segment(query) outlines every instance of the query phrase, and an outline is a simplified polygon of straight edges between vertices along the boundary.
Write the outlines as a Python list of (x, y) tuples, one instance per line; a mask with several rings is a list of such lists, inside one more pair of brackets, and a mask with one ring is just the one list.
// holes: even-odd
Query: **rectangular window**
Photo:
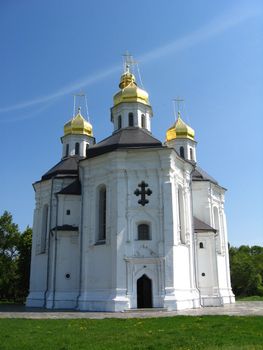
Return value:
[(106, 238), (106, 188), (104, 187), (100, 189), (99, 194), (99, 220), (98, 224), (99, 228), (98, 240), (101, 241), (105, 240)]
[(138, 240), (150, 240), (150, 228), (148, 224), (142, 224), (138, 225)]
[(42, 212), (42, 227), (40, 241), (40, 249), (39, 253), (45, 253), (46, 249), (46, 243), (48, 228), (48, 214), (49, 210), (48, 205), (44, 205)]
[(146, 121), (145, 116), (143, 113), (141, 116), (141, 126), (142, 128), (146, 128)]
[(128, 123), (129, 121), (129, 125), (130, 127), (134, 126), (134, 118), (133, 113), (129, 113), (128, 118), (129, 118)]

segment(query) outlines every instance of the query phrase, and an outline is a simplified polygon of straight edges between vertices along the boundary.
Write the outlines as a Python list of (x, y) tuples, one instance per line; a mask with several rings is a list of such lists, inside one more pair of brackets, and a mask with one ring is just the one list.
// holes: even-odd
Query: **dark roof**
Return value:
[(76, 156), (70, 156), (72, 157), (64, 158), (47, 172), (42, 176), (42, 180), (46, 180), (52, 178), (53, 176), (60, 175), (73, 175), (71, 174), (77, 175), (78, 173), (78, 166), (79, 160), (83, 158), (82, 157)]
[(197, 165), (192, 175), (192, 179), (195, 181), (211, 181), (213, 183), (218, 185), (218, 183), (213, 177), (208, 174), (202, 169), (199, 167)]
[(163, 147), (161, 141), (153, 137), (147, 130), (137, 127), (128, 127), (120, 130), (115, 132), (109, 137), (105, 139), (91, 147), (87, 151), (87, 158), (90, 158), (122, 148), (150, 148), (159, 147), (157, 148)]
[(81, 195), (81, 184), (79, 180), (80, 179), (76, 179), (76, 180), (66, 187), (61, 190), (58, 194), (71, 195)]
[(199, 218), (194, 217), (194, 228), (195, 232), (205, 232), (209, 231), (216, 232), (217, 230), (213, 228), (209, 225), (198, 219)]
[(57, 226), (52, 229), (53, 231), (57, 230), (58, 231), (78, 231), (78, 227), (70, 225), (63, 225), (61, 226)]

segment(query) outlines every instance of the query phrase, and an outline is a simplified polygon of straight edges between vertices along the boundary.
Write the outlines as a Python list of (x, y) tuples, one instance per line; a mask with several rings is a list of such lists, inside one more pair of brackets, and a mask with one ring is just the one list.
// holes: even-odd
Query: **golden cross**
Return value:
[(137, 63), (133, 58), (133, 57), (128, 51), (128, 49), (125, 54), (121, 55), (123, 56), (123, 64), (124, 72), (130, 72), (130, 68), (131, 66), (136, 64)]
[(183, 99), (179, 97), (176, 98), (172, 100), (176, 103), (177, 103), (177, 105), (178, 113), (180, 110), (180, 103), (185, 101), (183, 100), (185, 99)]
[[(183, 100), (185, 99), (183, 99), (179, 97), (178, 97), (172, 100), (174, 101), (173, 106), (174, 116), (176, 120), (177, 114), (179, 117), (180, 113), (180, 103), (185, 101)], [(176, 109), (176, 103), (177, 105), (177, 112)]]

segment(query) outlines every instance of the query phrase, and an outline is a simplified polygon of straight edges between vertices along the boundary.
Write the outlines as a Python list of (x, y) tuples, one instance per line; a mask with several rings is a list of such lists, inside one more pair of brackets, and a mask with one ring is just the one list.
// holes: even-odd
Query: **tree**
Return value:
[(32, 229), (28, 226), (25, 231), (20, 235), (20, 238), (18, 246), (19, 255), (18, 262), (18, 274), (19, 276), (18, 285), (21, 297), (24, 298), (28, 295), (29, 286), (30, 274), (31, 251), (32, 239)]
[(18, 251), (18, 247), (20, 236), (19, 231), (17, 225), (13, 223), (12, 215), (6, 211), (5, 211), (0, 218), (0, 297), (1, 299), (5, 298), (8, 299), (16, 297), (18, 276), (17, 271)]
[(25, 298), (28, 293), (30, 270), (31, 249), (32, 239), (32, 229), (28, 227), (26, 229), (22, 234), (19, 231), (18, 226), (13, 221), (12, 215), (6, 211), (0, 217), (0, 299), (7, 299), (20, 300)]
[(238, 296), (263, 295), (263, 248), (259, 246), (253, 246), (251, 247), (243, 245), (238, 248), (230, 247), (229, 251), (230, 257), (231, 277), (232, 287), (234, 294)]

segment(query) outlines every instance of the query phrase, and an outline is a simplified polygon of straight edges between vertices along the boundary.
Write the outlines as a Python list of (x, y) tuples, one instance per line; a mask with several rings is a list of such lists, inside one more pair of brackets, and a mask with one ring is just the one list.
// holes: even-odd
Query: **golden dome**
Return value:
[(118, 105), (119, 103), (126, 102), (139, 102), (144, 104), (149, 105), (149, 98), (148, 93), (144, 90), (138, 87), (133, 74), (128, 71), (126, 71), (126, 72), (122, 74), (120, 81), (119, 87), (122, 90), (115, 94), (113, 99), (114, 101), (114, 106)]
[(92, 125), (82, 116), (80, 112), (80, 108), (79, 107), (77, 115), (75, 116), (68, 122), (64, 125), (64, 135), (74, 134), (83, 135), (93, 136), (93, 134)]
[(185, 138), (189, 139), (194, 140), (195, 133), (193, 129), (189, 126), (181, 119), (180, 112), (178, 112), (178, 117), (174, 125), (167, 130), (166, 135), (166, 141), (169, 141), (180, 138)]

